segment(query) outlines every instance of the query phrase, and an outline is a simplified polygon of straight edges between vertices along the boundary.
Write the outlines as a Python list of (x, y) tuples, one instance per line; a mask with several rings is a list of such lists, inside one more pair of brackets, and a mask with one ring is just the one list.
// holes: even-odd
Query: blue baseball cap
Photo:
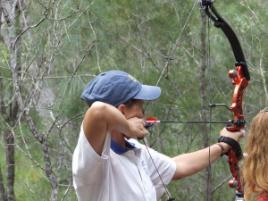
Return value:
[(159, 97), (161, 93), (161, 89), (156, 86), (144, 85), (139, 82), (133, 77), (127, 73), (122, 71), (116, 70), (110, 70), (112, 71), (103, 72), (98, 75), (92, 80), (86, 86), (81, 95), (81, 99), (90, 104), (96, 101), (99, 101), (111, 104), (112, 105), (117, 106), (121, 104), (126, 102), (131, 99), (143, 100), (148, 101), (155, 100)]

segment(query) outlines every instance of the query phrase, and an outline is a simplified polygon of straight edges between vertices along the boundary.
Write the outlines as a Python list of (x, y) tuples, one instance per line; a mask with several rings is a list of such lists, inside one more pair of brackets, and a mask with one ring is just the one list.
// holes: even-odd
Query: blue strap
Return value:
[(120, 155), (125, 153), (126, 152), (135, 148), (135, 145), (127, 141), (125, 141), (126, 145), (126, 147), (123, 147), (118, 144), (112, 139), (111, 140), (111, 148), (115, 153), (120, 154)]

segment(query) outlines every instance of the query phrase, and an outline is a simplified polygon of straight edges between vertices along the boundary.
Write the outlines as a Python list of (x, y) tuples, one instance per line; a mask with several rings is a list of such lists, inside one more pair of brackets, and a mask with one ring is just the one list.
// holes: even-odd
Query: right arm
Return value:
[(114, 131), (119, 134), (120, 132), (128, 137), (141, 137), (145, 135), (147, 131), (144, 127), (144, 123), (142, 119), (135, 118), (127, 119), (125, 117), (117, 108), (111, 105), (101, 102), (94, 102), (85, 114), (83, 122), (83, 128), (87, 139), (95, 151), (100, 155), (101, 155), (107, 133), (110, 133)]

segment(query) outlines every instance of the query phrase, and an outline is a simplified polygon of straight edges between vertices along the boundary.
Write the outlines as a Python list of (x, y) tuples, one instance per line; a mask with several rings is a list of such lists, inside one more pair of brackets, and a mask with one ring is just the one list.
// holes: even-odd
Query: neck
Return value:
[(111, 135), (112, 139), (120, 146), (122, 147), (126, 147), (125, 139), (123, 134), (116, 132), (112, 132)]

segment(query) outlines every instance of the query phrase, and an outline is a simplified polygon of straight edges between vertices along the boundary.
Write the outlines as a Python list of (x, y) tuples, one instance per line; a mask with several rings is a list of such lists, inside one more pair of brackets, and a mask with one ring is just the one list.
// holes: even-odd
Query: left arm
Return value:
[[(179, 155), (173, 158), (176, 164), (176, 171), (174, 176), (173, 179), (174, 180), (180, 179), (194, 174), (200, 171), (209, 166), (209, 154), (210, 156), (210, 163), (212, 163), (220, 157), (223, 152), (225, 153), (231, 147), (225, 143), (221, 142), (221, 143), (214, 144), (209, 147), (193, 152)], [(222, 151), (222, 148), (217, 144), (221, 144), (223, 148), (224, 146), (224, 151)]]
[[(227, 144), (223, 142), (222, 142), (211, 145), (210, 147), (209, 147), (193, 152), (179, 155), (173, 158), (173, 159), (176, 164), (176, 171), (173, 177), (173, 180), (175, 180), (183, 178), (194, 174), (204, 169), (219, 158), (223, 154), (228, 152), (228, 151), (231, 147)], [(243, 136), (243, 132), (230, 132), (223, 128), (220, 134), (224, 136), (232, 138), (237, 141)]]

